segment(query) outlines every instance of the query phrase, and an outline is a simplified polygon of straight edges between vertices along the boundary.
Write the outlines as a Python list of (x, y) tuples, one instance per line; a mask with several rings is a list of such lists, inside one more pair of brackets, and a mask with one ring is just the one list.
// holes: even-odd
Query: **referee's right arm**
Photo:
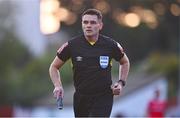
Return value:
[(59, 96), (63, 97), (64, 95), (63, 96), (64, 93), (61, 80), (59, 69), (61, 68), (64, 63), (63, 61), (56, 56), (52, 63), (51, 64), (49, 70), (50, 77), (52, 81), (54, 86), (54, 90), (53, 93), (55, 98), (58, 98)]
[(61, 96), (62, 97), (64, 96), (64, 92), (61, 80), (61, 78), (59, 70), (63, 65), (70, 57), (69, 48), (68, 42), (64, 43), (59, 49), (58, 48), (57, 55), (51, 64), (49, 70), (50, 77), (54, 85), (54, 92), (53, 90), (54, 97), (56, 97), (57, 98)]

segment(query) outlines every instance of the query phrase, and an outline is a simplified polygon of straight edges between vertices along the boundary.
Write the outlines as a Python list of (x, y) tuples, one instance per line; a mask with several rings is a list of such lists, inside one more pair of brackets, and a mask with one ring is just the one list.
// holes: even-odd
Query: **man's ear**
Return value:
[(103, 23), (101, 21), (100, 25), (100, 29), (101, 31), (103, 27)]

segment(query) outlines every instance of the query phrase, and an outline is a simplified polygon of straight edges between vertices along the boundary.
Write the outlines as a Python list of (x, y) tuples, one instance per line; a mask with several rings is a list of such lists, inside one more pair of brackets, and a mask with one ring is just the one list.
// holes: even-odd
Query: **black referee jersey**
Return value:
[(105, 90), (110, 90), (110, 87), (112, 83), (111, 76), (111, 64), (110, 64), (113, 57), (116, 61), (118, 61), (123, 57), (124, 53), (121, 46), (117, 42), (110, 38), (103, 35), (99, 35), (99, 37), (97, 41), (96, 41), (94, 45), (92, 45), (85, 39), (84, 35), (81, 35), (74, 38), (63, 45), (57, 52), (57, 56), (64, 62), (70, 58), (71, 58), (73, 66), (73, 76), (75, 89), (76, 91), (81, 93), (82, 94), (86, 94), (90, 95), (101, 93), (107, 91)]

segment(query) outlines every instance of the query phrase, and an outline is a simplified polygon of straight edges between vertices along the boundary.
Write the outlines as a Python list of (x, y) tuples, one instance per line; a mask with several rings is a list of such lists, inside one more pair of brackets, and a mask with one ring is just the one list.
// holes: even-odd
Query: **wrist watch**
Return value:
[(122, 83), (120, 84), (124, 87), (126, 85), (126, 81), (120, 79), (119, 81), (118, 79), (118, 83)]

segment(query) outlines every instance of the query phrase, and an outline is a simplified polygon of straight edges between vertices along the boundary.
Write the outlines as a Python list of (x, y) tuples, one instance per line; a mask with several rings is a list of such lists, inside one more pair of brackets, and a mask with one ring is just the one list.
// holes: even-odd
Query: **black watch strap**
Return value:
[(126, 85), (126, 81), (120, 79), (119, 81), (118, 79), (118, 83), (121, 83), (123, 87)]

